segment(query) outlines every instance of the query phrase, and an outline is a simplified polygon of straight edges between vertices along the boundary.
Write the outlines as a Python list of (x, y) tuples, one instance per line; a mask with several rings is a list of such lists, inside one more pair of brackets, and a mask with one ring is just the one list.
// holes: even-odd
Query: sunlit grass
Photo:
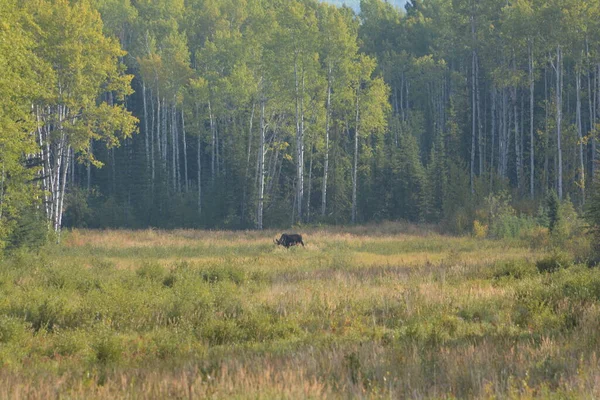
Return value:
[(307, 246), (284, 249), (272, 243), (279, 232), (131, 231), (74, 231), (65, 236), (62, 245), (45, 249), (38, 255), (18, 253), (2, 263), (0, 274), (0, 398), (21, 397), (127, 398), (204, 397), (227, 398), (346, 398), (549, 397), (575, 392), (575, 397), (593, 397), (600, 394), (595, 350), (600, 342), (600, 274), (581, 265), (555, 274), (538, 273), (535, 262), (548, 254), (525, 243), (444, 236), (427, 227), (387, 223), (377, 227), (301, 230)]

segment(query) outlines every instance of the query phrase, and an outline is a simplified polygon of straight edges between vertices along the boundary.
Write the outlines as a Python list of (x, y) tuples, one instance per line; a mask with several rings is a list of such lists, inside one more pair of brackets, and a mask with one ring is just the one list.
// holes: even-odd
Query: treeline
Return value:
[(541, 201), (554, 190), (560, 199), (570, 199), (578, 210), (585, 208), (595, 171), (597, 122), (600, 117), (600, 1), (564, 0), (498, 2), (493, 0), (412, 0), (402, 11), (381, 0), (362, 0), (360, 13), (311, 0), (96, 0), (84, 1), (0, 0), (0, 69), (0, 92), (6, 100), (0, 110), (3, 167), (0, 216), (8, 232), (19, 221), (20, 209), (43, 209), (57, 231), (61, 225), (96, 227), (150, 227), (259, 228), (305, 223), (353, 223), (392, 219), (444, 222), (453, 230), (467, 230), (494, 193), (509, 194), (518, 212), (535, 214)]

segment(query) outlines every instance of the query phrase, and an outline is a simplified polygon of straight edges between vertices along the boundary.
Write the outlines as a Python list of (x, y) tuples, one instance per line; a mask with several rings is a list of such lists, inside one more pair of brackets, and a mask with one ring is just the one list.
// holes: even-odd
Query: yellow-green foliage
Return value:
[(277, 232), (129, 231), (74, 231), (66, 236), (61, 246), (48, 248), (38, 255), (20, 252), (0, 265), (0, 399), (18, 396), (30, 398), (64, 397), (71, 398), (357, 398), (499, 398), (571, 396), (593, 398), (600, 394), (595, 350), (600, 343), (600, 271), (570, 262), (566, 271), (559, 256), (549, 257), (524, 243), (443, 236), (429, 230), (398, 224), (383, 224), (377, 227), (303, 231), (306, 247), (284, 249), (271, 244)]

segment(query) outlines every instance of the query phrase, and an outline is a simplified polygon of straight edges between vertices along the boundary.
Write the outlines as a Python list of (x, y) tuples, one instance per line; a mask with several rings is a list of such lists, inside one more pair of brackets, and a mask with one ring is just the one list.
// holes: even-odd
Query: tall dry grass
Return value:
[(61, 246), (48, 248), (39, 254), (19, 253), (0, 263), (0, 398), (348, 398), (592, 398), (600, 396), (597, 351), (600, 338), (600, 275), (595, 269), (563, 263), (552, 273), (540, 272), (535, 262), (552, 263), (543, 250), (524, 243), (446, 236), (427, 228), (388, 223), (380, 226), (302, 230), (307, 248), (280, 249), (271, 242), (278, 232), (133, 231), (70, 231)]

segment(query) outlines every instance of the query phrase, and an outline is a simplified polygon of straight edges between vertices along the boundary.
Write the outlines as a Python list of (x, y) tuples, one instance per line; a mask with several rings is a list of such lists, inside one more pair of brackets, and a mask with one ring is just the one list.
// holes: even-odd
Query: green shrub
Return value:
[(205, 324), (200, 331), (200, 337), (205, 340), (207, 340), (210, 345), (222, 345), (239, 343), (241, 338), (243, 337), (243, 334), (234, 320), (222, 319), (212, 319)]
[(62, 356), (70, 356), (85, 353), (89, 350), (89, 338), (88, 333), (82, 330), (75, 330), (71, 331), (62, 331), (53, 335), (54, 342), (53, 345), (50, 349), (50, 354), (48, 355), (58, 354)]
[(13, 250), (19, 248), (24, 248), (34, 250), (39, 249), (49, 241), (50, 233), (48, 222), (42, 211), (32, 208), (23, 212), (18, 218), (8, 238), (8, 243), (7, 250)]
[(242, 269), (237, 267), (231, 266), (216, 265), (200, 270), (200, 273), (204, 281), (210, 283), (215, 283), (220, 282), (229, 281), (233, 282), (238, 285), (242, 283), (246, 280), (246, 272)]
[(0, 343), (5, 344), (13, 341), (17, 341), (22, 338), (25, 334), (27, 330), (26, 324), (23, 320), (16, 318), (4, 315), (0, 315)]
[(493, 278), (510, 277), (516, 279), (520, 279), (537, 274), (536, 264), (531, 263), (524, 260), (520, 260), (518, 261), (512, 261), (500, 263), (495, 266), (493, 270)]
[(550, 273), (555, 272), (561, 269), (568, 268), (572, 266), (573, 262), (572, 257), (567, 254), (563, 252), (555, 252), (555, 253), (537, 261), (536, 266), (539, 272), (546, 273)]
[(152, 336), (152, 343), (155, 349), (156, 356), (162, 360), (173, 360), (181, 357), (188, 353), (191, 347), (192, 339), (191, 333), (187, 330), (179, 327), (175, 331), (171, 329), (159, 329), (153, 332)]
[(138, 268), (136, 272), (137, 276), (143, 279), (147, 279), (153, 282), (162, 282), (167, 274), (165, 268), (161, 266), (158, 262), (146, 262), (139, 268)]
[(535, 225), (535, 220), (529, 217), (521, 217), (514, 215), (505, 214), (497, 217), (492, 223), (490, 229), (490, 235), (495, 238), (502, 239), (512, 239), (519, 238), (522, 231), (531, 230)]
[(99, 332), (99, 333), (92, 345), (92, 348), (95, 361), (101, 364), (105, 364), (116, 363), (122, 358), (123, 346), (118, 336), (114, 333), (104, 329)]
[(547, 211), (548, 217), (548, 225), (550, 232), (553, 232), (560, 222), (561, 218), (561, 205), (558, 197), (556, 192), (553, 190), (548, 193), (546, 200)]
[(492, 305), (488, 302), (479, 301), (477, 302), (473, 301), (468, 304), (462, 307), (458, 312), (458, 316), (464, 320), (470, 322), (482, 322), (493, 323), (497, 322), (498, 318), (497, 312), (497, 308)]

